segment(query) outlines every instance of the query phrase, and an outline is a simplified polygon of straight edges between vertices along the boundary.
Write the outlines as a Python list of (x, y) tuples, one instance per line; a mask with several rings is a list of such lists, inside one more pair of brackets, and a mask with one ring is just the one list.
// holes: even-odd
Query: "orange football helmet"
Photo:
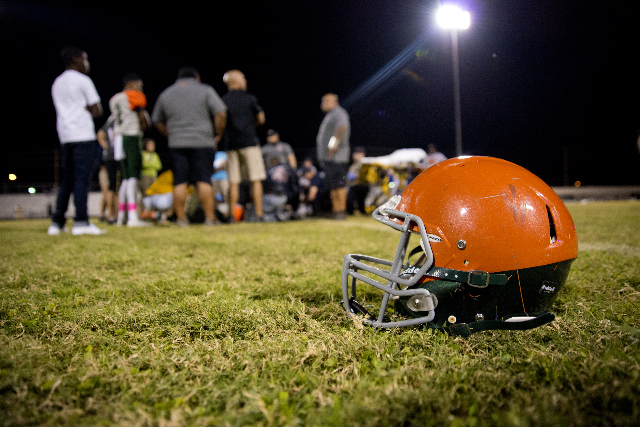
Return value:
[[(386, 328), (422, 324), (463, 336), (486, 329), (529, 329), (554, 320), (554, 314), (547, 311), (567, 278), (571, 264), (579, 253), (574, 224), (564, 204), (548, 185), (526, 169), (504, 160), (488, 157), (461, 157), (447, 160), (430, 167), (413, 180), (400, 196), (395, 196), (373, 213), (375, 219), (402, 233), (394, 261), (353, 254), (345, 255), (342, 276), (344, 306), (348, 314), (363, 314), (365, 322), (374, 327)], [(356, 286), (360, 281), (384, 291), (378, 318), (373, 318), (366, 308), (364, 300), (356, 301)], [(395, 300), (396, 314), (405, 318), (391, 321), (387, 310), (390, 297)], [(418, 235), (421, 243), (412, 252), (407, 251), (411, 235)], [(408, 261), (415, 255), (421, 255), (415, 264)]]

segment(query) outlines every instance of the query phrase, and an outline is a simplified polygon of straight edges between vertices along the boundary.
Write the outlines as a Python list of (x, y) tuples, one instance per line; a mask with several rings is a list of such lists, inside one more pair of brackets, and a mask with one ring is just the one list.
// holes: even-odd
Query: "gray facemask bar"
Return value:
[[(433, 301), (428, 290), (421, 288), (406, 290), (395, 289), (398, 285), (407, 286), (415, 285), (425, 274), (433, 262), (433, 255), (425, 228), (421, 218), (415, 215), (390, 209), (386, 204), (374, 210), (373, 216), (376, 220), (401, 232), (401, 236), (394, 261), (390, 261), (365, 255), (349, 254), (344, 257), (342, 276), (343, 298), (344, 307), (348, 314), (353, 312), (349, 300), (349, 277), (351, 277), (351, 294), (355, 299), (356, 293), (356, 281), (360, 280), (385, 292), (377, 320), (364, 318), (364, 322), (373, 327), (382, 328), (388, 328), (410, 326), (427, 323), (435, 317), (435, 303), (432, 304), (434, 309), (428, 311), (425, 316), (396, 322), (383, 322), (384, 317), (390, 296), (399, 297), (422, 295)], [(405, 255), (411, 233), (412, 223), (417, 225), (422, 239), (426, 257), (425, 262), (415, 274), (409, 280), (398, 277), (402, 270)], [(386, 285), (357, 272), (363, 270), (387, 280)], [(390, 270), (379, 268), (366, 264), (362, 261), (379, 264), (390, 268)], [(404, 224), (399, 224), (389, 219), (389, 215), (399, 218), (404, 219)]]

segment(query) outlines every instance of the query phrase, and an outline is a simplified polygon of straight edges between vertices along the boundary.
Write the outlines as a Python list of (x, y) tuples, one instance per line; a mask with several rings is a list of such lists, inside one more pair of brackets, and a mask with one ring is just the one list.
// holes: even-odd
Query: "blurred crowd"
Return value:
[[(325, 116), (320, 124), (316, 140), (316, 157), (306, 157), (299, 163), (291, 144), (282, 140), (276, 129), (258, 132), (267, 124), (266, 115), (256, 97), (247, 91), (247, 79), (240, 70), (230, 70), (222, 76), (228, 91), (221, 97), (213, 87), (202, 82), (196, 69), (185, 67), (179, 70), (176, 81), (162, 92), (149, 114), (142, 78), (134, 73), (123, 77), (123, 90), (109, 98), (107, 119), (96, 133), (94, 121), (103, 115), (101, 98), (89, 76), (89, 65), (87, 53), (76, 47), (67, 47), (61, 51), (66, 70), (53, 83), (52, 96), (57, 115), (57, 127), (62, 150), (61, 179), (56, 208), (47, 234), (54, 235), (68, 231), (65, 227), (65, 213), (72, 193), (76, 207), (73, 234), (101, 234), (107, 231), (89, 222), (86, 205), (89, 180), (97, 173), (102, 195), (100, 206), (100, 221), (117, 226), (138, 227), (174, 223), (183, 228), (193, 223), (202, 223), (207, 226), (244, 221), (255, 222), (274, 222), (320, 217), (341, 220), (358, 213), (369, 213), (393, 195), (399, 192), (422, 170), (446, 158), (431, 145), (424, 156), (393, 165), (377, 164), (374, 158), (367, 158), (364, 147), (350, 147), (350, 115), (340, 106), (337, 94), (328, 93), (322, 97), (320, 107)], [(156, 151), (157, 138), (167, 139), (168, 153), (164, 162)]]

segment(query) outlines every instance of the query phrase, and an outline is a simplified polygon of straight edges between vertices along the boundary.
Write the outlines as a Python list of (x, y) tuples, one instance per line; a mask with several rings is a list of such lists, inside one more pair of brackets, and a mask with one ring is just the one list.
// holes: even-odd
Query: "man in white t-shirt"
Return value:
[(56, 210), (48, 231), (48, 235), (58, 235), (63, 231), (67, 231), (64, 226), (66, 221), (65, 215), (71, 194), (73, 193), (76, 214), (72, 230), (72, 235), (91, 234), (100, 234), (105, 232), (89, 222), (87, 205), (89, 185), (96, 151), (96, 134), (93, 119), (103, 115), (100, 99), (94, 84), (88, 76), (90, 66), (85, 52), (77, 47), (67, 46), (60, 52), (65, 65), (65, 71), (56, 78), (52, 86), (51, 93), (57, 116), (57, 129), (61, 147), (61, 180), (57, 195)]

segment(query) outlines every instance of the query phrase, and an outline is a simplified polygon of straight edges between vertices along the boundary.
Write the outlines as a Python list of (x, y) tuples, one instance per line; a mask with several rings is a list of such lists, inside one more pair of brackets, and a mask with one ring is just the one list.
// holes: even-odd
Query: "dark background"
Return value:
[[(65, 44), (76, 44), (88, 52), (92, 77), (107, 112), (95, 122), (98, 128), (107, 118), (109, 97), (120, 91), (123, 74), (134, 71), (143, 77), (150, 112), (160, 92), (174, 82), (177, 70), (186, 64), (198, 68), (204, 82), (212, 85), (222, 96), (226, 89), (221, 79), (224, 72), (235, 67), (243, 71), (266, 113), (267, 123), (259, 132), (262, 138), (268, 128), (275, 128), (293, 147), (299, 159), (314, 154), (315, 136), (323, 115), (319, 108), (321, 95), (335, 91), (352, 116), (352, 145), (366, 146), (369, 155), (385, 155), (398, 148), (424, 148), (432, 142), (447, 156), (455, 156), (451, 35), (435, 26), (433, 16), (439, 2), (431, 0), (239, 1), (231, 2), (124, 2), (0, 1), (0, 25), (2, 85), (1, 144), (3, 154), (0, 169), (6, 187), (54, 180), (54, 152), (58, 145), (50, 86), (64, 68), (58, 54)], [(584, 185), (639, 184), (640, 158), (636, 144), (640, 120), (640, 7), (637, 1), (561, 1), (470, 0), (458, 2), (473, 14), (471, 28), (459, 32), (463, 153), (504, 158), (526, 167), (552, 185), (572, 184), (579, 180)], [(166, 141), (158, 138), (158, 150), (166, 160)], [(7, 173), (18, 174), (18, 182), (8, 184)]]

